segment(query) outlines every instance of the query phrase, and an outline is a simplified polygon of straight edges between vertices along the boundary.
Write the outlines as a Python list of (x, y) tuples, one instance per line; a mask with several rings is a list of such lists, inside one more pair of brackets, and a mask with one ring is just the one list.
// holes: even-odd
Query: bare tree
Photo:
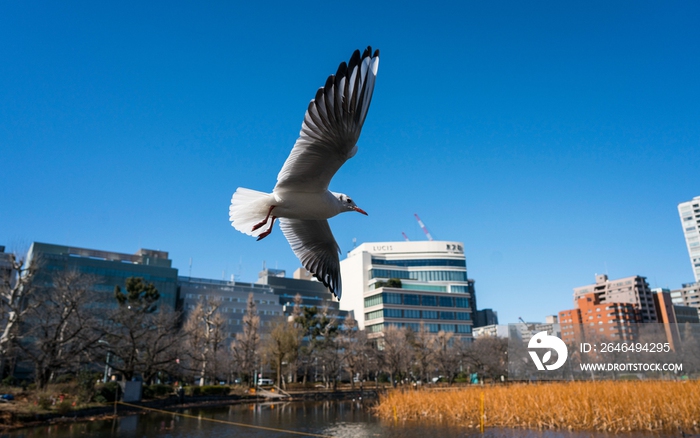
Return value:
[(9, 254), (7, 266), (0, 269), (0, 318), (2, 322), (0, 338), (0, 377), (4, 377), (9, 357), (17, 335), (21, 321), (25, 314), (30, 311), (32, 306), (28, 306), (26, 300), (33, 290), (33, 281), (36, 270), (36, 261), (26, 265), (25, 259), (14, 254)]
[(453, 333), (440, 331), (435, 338), (435, 361), (438, 369), (444, 378), (448, 379), (448, 383), (452, 384), (460, 369), (460, 363), (462, 352), (462, 344), (459, 338), (455, 338)]
[(428, 382), (430, 371), (434, 369), (435, 343), (435, 336), (430, 333), (421, 321), (419, 329), (411, 338), (411, 344), (413, 351), (413, 368), (415, 372), (415, 376), (423, 383)]
[(28, 308), (24, 318), (22, 334), (17, 339), (17, 345), (34, 365), (35, 371), (35, 382), (39, 388), (44, 388), (55, 375), (62, 372), (75, 370), (79, 367), (80, 359), (101, 337), (100, 323), (94, 310), (90, 308), (90, 303), (95, 303), (97, 299), (94, 292), (94, 279), (88, 275), (73, 271), (67, 271), (54, 276), (51, 285), (37, 289), (32, 296), (36, 304)]
[(176, 358), (175, 351), (178, 347), (175, 337), (175, 323), (178, 317), (172, 310), (165, 308), (157, 309), (158, 292), (152, 284), (148, 284), (139, 278), (127, 278), (125, 295), (119, 288), (115, 288), (115, 297), (119, 305), (110, 311), (103, 339), (112, 357), (109, 365), (115, 370), (121, 373), (125, 380), (130, 380), (138, 374), (150, 381), (157, 371), (169, 370)]
[(405, 377), (410, 366), (411, 360), (411, 349), (406, 337), (406, 329), (397, 327), (393, 325), (389, 325), (384, 332), (384, 337), (380, 339), (379, 346), (382, 349), (384, 364), (390, 375), (393, 387)]
[(187, 351), (194, 364), (193, 368), (199, 371), (200, 378), (199, 385), (204, 385), (207, 377), (216, 378), (222, 367), (219, 362), (220, 354), (226, 335), (224, 329), (225, 321), (218, 311), (221, 302), (207, 298), (199, 301), (195, 309), (190, 313), (183, 329), (187, 335), (188, 343)]
[[(303, 382), (306, 383), (310, 369), (313, 365), (317, 369), (320, 365), (323, 374), (324, 358), (319, 353), (324, 347), (324, 343), (327, 338), (334, 338), (337, 334), (336, 316), (329, 314), (327, 307), (319, 310), (316, 306), (312, 307), (303, 307), (295, 318), (295, 322), (302, 328), (303, 337), (307, 340), (302, 345), (299, 351), (299, 361), (304, 373)], [(330, 361), (335, 358), (329, 357)]]
[(300, 338), (297, 334), (299, 328), (295, 327), (293, 322), (280, 317), (280, 319), (273, 321), (269, 335), (265, 340), (263, 346), (264, 354), (272, 367), (276, 372), (276, 376), (277, 384), (286, 389), (285, 380), (282, 378), (283, 374), (283, 368), (285, 363), (289, 364), (298, 350), (300, 345)]
[(351, 376), (351, 388), (355, 389), (355, 377), (364, 377), (369, 370), (369, 365), (368, 356), (370, 347), (366, 331), (358, 329), (357, 321), (350, 315), (345, 321), (340, 337), (341, 348), (343, 353), (342, 361), (345, 369)]
[(333, 390), (337, 388), (340, 372), (342, 368), (342, 357), (341, 350), (342, 346), (338, 339), (339, 331), (337, 320), (337, 316), (329, 311), (328, 307), (323, 306), (318, 316), (318, 332), (312, 344), (315, 355), (319, 361), (320, 368), (323, 380), (327, 387), (332, 386)]
[(159, 372), (164, 372), (170, 375), (177, 373), (178, 369), (177, 363), (183, 354), (182, 349), (184, 343), (178, 331), (178, 327), (181, 317), (180, 312), (175, 311), (165, 306), (161, 306), (158, 313), (152, 314), (152, 325), (153, 329), (149, 331), (145, 337), (141, 353), (142, 371), (143, 381), (152, 383), (154, 379)]
[(250, 382), (252, 381), (252, 372), (255, 366), (258, 351), (260, 343), (260, 320), (252, 293), (249, 293), (246, 312), (243, 318), (243, 332), (236, 334), (236, 338), (231, 344), (231, 350), (234, 362), (237, 364), (236, 368), (241, 372), (242, 376)]
[(477, 373), (486, 378), (491, 378), (495, 380), (507, 374), (507, 362), (508, 340), (504, 338), (486, 336), (476, 339), (464, 352), (465, 359)]

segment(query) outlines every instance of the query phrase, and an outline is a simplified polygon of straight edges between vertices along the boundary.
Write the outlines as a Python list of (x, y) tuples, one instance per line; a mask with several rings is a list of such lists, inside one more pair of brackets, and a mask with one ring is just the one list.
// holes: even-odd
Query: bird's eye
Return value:
[(347, 200), (348, 203), (352, 203), (352, 201), (349, 197)]

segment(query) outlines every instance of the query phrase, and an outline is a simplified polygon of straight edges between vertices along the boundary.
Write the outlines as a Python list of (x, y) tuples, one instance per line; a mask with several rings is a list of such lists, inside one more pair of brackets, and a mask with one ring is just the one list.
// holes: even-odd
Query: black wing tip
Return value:
[[(339, 284), (339, 278), (334, 281), (329, 281), (325, 278), (318, 274), (312, 271), (313, 276), (325, 286), (326, 286), (333, 295), (339, 300), (340, 300), (342, 292), (339, 287), (338, 282)], [(329, 279), (334, 280), (333, 277)]]
[(373, 52), (372, 53), (372, 48), (371, 46), (367, 46), (363, 53), (362, 58), (363, 59), (368, 57), (372, 58), (379, 57), (379, 53), (380, 53), (379, 49), (377, 49)]
[(344, 77), (347, 70), (347, 65), (344, 61), (340, 63), (340, 64), (335, 75), (338, 78)]

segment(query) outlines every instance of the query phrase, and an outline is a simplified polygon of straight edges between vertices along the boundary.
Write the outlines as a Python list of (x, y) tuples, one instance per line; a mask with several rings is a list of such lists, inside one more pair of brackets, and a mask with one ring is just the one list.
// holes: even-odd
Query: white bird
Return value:
[(371, 102), (379, 61), (379, 50), (373, 52), (369, 46), (360, 57), (359, 49), (354, 52), (348, 64), (342, 61), (335, 75), (329, 75), (325, 85), (319, 89), (307, 109), (298, 139), (279, 173), (272, 193), (266, 193), (239, 187), (233, 195), (229, 211), (231, 225), (240, 232), (262, 239), (270, 234), (276, 218), (280, 218), (280, 226), (293, 251), (304, 267), (335, 294), (340, 300), (342, 291), (338, 253), (340, 249), (332, 234), (327, 219), (343, 212), (354, 211), (368, 215), (345, 194), (328, 191), (330, 180), (341, 166), (357, 152), (357, 142)]

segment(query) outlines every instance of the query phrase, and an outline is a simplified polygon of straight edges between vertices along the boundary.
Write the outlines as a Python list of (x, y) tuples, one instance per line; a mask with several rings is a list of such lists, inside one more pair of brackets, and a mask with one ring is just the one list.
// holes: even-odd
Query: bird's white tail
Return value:
[(253, 227), (264, 220), (267, 215), (273, 199), (273, 195), (245, 188), (239, 187), (233, 195), (231, 200), (231, 204), (229, 210), (229, 216), (232, 226), (237, 230), (245, 234), (257, 237), (269, 228), (270, 218), (266, 224), (254, 231)]

